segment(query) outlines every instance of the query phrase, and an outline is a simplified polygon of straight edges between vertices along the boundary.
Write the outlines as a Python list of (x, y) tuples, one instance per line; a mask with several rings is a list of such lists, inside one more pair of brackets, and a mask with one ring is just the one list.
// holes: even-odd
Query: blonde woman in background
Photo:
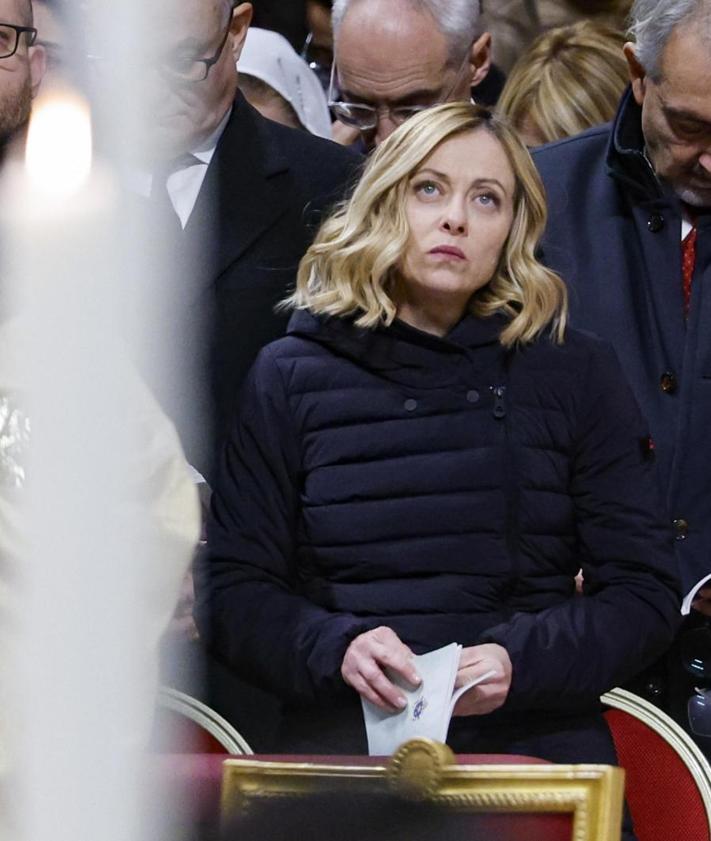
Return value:
[(608, 26), (590, 21), (581, 21), (574, 24), (550, 30), (539, 37), (518, 60), (509, 76), (497, 108), (519, 132), (526, 145), (532, 147), (573, 135), (613, 118), (621, 96), (628, 82), (628, 71), (623, 52), (624, 36)]
[[(639, 441), (648, 434), (609, 346), (566, 328), (566, 287), (534, 255), (547, 218), (543, 190), (529, 154), (514, 132), (494, 114), (468, 103), (448, 103), (414, 116), (379, 145), (350, 201), (328, 219), (300, 265), (288, 335), (263, 349), (249, 376), (215, 490), (206, 564), (198, 571), (198, 620), (205, 642), (233, 669), (277, 693), (288, 706), (278, 751), (355, 754), (366, 750), (361, 697), (397, 716), (407, 704), (391, 673), (414, 685), (420, 680), (410, 657), (456, 641), (463, 645), (456, 685), (486, 678), (459, 698), (447, 741), (459, 752), (525, 753), (563, 762), (616, 760), (599, 704), (600, 694), (639, 670), (667, 645), (678, 622), (679, 601), (671, 539)], [(583, 563), (586, 594), (575, 596), (574, 576)]]
[(627, 25), (627, 20), (632, 0), (488, 0), (483, 5), (483, 28), (492, 34), (493, 59), (507, 74), (536, 37), (554, 28), (566, 26), (585, 19), (607, 25), (620, 32), (625, 32)]

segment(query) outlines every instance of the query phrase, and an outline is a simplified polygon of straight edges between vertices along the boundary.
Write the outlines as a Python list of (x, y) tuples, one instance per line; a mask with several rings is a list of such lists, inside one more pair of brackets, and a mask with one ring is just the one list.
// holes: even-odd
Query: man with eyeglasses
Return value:
[(191, 260), (192, 285), (185, 295), (186, 338), (199, 319), (204, 331), (195, 353), (210, 352), (206, 373), (211, 391), (206, 422), (213, 426), (196, 451), (185, 441), (192, 463), (210, 480), (215, 456), (236, 406), (240, 384), (261, 346), (283, 334), (288, 316), (274, 313), (274, 306), (286, 295), (322, 211), (341, 196), (359, 162), (358, 156), (338, 145), (263, 119), (238, 92), (237, 64), (253, 13), (251, 3), (232, 4), (229, 0), (178, 0), (156, 0), (149, 13), (154, 24), (153, 62), (146, 72), (153, 159), (134, 179), (134, 188), (157, 205), (163, 204), (174, 225), (174, 244), (183, 262)]
[(493, 104), (497, 94), (489, 89), (485, 97), (476, 94), (489, 79), (491, 64), (491, 36), (479, 29), (480, 7), (478, 0), (334, 0), (332, 15), (335, 51), (328, 101), (337, 120), (333, 135), (345, 143), (353, 143), (360, 136), (367, 149), (377, 146), (410, 116), (425, 108), (447, 101), (468, 100), (473, 96), (486, 104)]
[(37, 31), (33, 26), (32, 8), (29, 0), (0, 0), (0, 154), (4, 158), (14, 143), (21, 140), (29, 120), (32, 100), (36, 94), (45, 71), (45, 53), (41, 46), (35, 46)]
[[(180, 350), (172, 365), (180, 376), (151, 383), (178, 428), (189, 461), (212, 485), (221, 443), (237, 408), (241, 383), (261, 347), (284, 333), (289, 314), (274, 311), (295, 281), (296, 270), (323, 212), (341, 197), (360, 165), (360, 156), (334, 143), (262, 118), (238, 90), (237, 62), (252, 18), (252, 4), (222, 0), (152, 0), (146, 10), (151, 28), (152, 58), (145, 71), (152, 158), (132, 173), (132, 188), (149, 201), (155, 217), (163, 218), (168, 244), (181, 271), (165, 291), (165, 310), (155, 314), (157, 335), (180, 335)], [(233, 723), (257, 749), (268, 750), (276, 721), (275, 701), (238, 681), (213, 661), (207, 662), (205, 692), (193, 684), (184, 665), (193, 657), (202, 671), (202, 653), (184, 639), (173, 670), (165, 679), (203, 697)]]

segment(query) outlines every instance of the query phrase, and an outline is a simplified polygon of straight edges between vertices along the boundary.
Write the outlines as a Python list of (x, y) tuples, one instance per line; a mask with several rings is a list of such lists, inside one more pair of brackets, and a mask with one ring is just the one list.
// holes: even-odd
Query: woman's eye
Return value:
[(420, 194), (429, 197), (438, 195), (439, 189), (437, 185), (433, 182), (427, 181), (416, 185), (415, 190)]
[(479, 194), (475, 199), (482, 205), (487, 206), (498, 206), (499, 203), (498, 198), (495, 194), (491, 193), (485, 193), (483, 194)]

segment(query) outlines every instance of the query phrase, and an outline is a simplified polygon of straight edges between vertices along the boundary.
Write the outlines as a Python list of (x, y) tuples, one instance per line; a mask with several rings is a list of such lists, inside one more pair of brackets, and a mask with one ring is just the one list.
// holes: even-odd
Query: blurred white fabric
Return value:
[[(133, 688), (137, 703), (134, 737), (137, 743), (147, 739), (151, 724), (158, 681), (158, 645), (175, 609), (180, 589), (200, 534), (200, 512), (197, 492), (176, 431), (129, 362), (117, 373), (122, 392), (127, 398), (125, 420), (134, 446), (126, 465), (126, 482), (115, 488), (113, 519), (118, 534), (130, 534), (147, 559), (140, 584), (135, 587), (133, 622), (143, 660), (135, 665), (142, 684)], [(29, 554), (26, 513), (26, 475), (30, 452), (30, 413), (26, 407), (29, 396), (19, 357), (32, 325), (20, 316), (0, 321), (0, 699), (3, 711), (27, 707), (27, 699), (7, 697), (14, 684), (7, 672), (8, 661), (21, 656), (17, 650), (17, 632), (27, 600), (24, 564)], [(7, 714), (0, 722), (0, 770), (5, 766), (7, 743), (15, 738), (19, 719)], [(80, 616), (90, 616), (90, 607), (78, 595), (68, 608)], [(112, 592), (96, 592), (98, 610), (108, 616)], [(111, 536), (106, 536), (107, 545), (96, 546), (96, 566), (105, 565)], [(97, 635), (89, 619), (85, 620), (87, 636)], [(87, 494), (102, 492), (99, 487), (86, 489)], [(111, 669), (111, 656), (106, 656), (106, 669)], [(96, 423), (96, 418), (86, 417), (87, 424)], [(74, 477), (66, 476), (68, 489)]]
[(308, 131), (315, 135), (331, 139), (331, 121), (327, 101), (319, 80), (303, 59), (298, 55), (284, 37), (273, 31), (250, 27), (238, 64), (238, 71), (256, 77), (272, 87), (293, 107), (301, 122)]

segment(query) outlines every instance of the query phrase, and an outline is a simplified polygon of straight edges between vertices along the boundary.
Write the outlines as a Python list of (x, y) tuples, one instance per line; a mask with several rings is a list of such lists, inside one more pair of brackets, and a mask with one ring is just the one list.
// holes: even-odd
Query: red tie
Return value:
[(696, 257), (696, 250), (697, 228), (693, 227), (682, 242), (682, 272), (684, 307), (684, 311), (685, 317), (688, 316), (690, 302), (692, 282)]

